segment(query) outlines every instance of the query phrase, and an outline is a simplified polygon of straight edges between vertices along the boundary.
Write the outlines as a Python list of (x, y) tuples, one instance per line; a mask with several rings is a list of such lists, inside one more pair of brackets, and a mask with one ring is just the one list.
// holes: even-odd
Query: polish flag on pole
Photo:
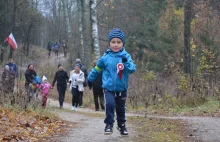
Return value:
[(6, 38), (6, 40), (11, 47), (15, 50), (17, 49), (17, 44), (15, 39), (12, 33)]

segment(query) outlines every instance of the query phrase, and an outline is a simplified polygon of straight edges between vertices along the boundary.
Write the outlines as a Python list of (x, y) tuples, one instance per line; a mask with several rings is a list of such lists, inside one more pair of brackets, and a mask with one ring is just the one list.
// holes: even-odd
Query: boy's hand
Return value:
[(126, 57), (124, 56), (122, 56), (122, 63), (126, 63), (128, 61)]

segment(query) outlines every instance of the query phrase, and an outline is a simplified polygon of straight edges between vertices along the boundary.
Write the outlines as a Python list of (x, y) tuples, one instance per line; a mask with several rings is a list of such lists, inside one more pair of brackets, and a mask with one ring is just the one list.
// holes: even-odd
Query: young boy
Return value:
[(104, 122), (106, 126), (104, 130), (104, 134), (112, 134), (113, 132), (114, 116), (114, 110), (116, 107), (117, 122), (118, 126), (117, 128), (122, 136), (124, 136), (128, 135), (128, 134), (125, 123), (126, 121), (125, 115), (126, 107), (125, 108), (127, 94), (128, 84), (128, 80), (129, 74), (131, 74), (136, 70), (136, 66), (133, 62), (130, 55), (124, 50), (125, 38), (124, 33), (119, 29), (114, 29), (109, 32), (108, 38), (109, 44), (109, 48), (105, 53), (99, 60), (97, 63), (97, 65), (93, 68), (88, 77), (88, 85), (91, 86), (92, 82), (96, 79), (99, 74), (100, 71), (103, 70), (102, 82), (103, 82), (102, 86), (104, 90), (105, 101), (106, 115)]

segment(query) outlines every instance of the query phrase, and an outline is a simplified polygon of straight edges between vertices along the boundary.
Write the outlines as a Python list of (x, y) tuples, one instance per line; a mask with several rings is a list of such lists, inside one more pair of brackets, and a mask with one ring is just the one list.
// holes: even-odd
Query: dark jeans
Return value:
[(71, 91), (72, 93), (72, 106), (78, 107), (80, 101), (80, 97), (82, 93), (83, 92), (79, 92), (78, 89), (79, 88), (73, 88), (73, 86)]
[(60, 107), (64, 106), (63, 105), (63, 104), (65, 97), (65, 93), (67, 86), (66, 84), (57, 84), (57, 88), (59, 95), (59, 99)]
[(83, 92), (81, 92), (80, 95), (79, 106), (82, 106), (83, 104)]
[(50, 56), (51, 52), (51, 50), (48, 50), (48, 56)]
[(125, 105), (126, 103), (127, 92), (126, 91), (119, 93), (114, 93), (106, 90), (104, 91), (105, 99), (105, 103), (106, 117), (104, 121), (104, 123), (111, 125), (113, 125), (114, 121), (114, 111), (116, 107), (117, 122), (118, 124), (125, 123), (126, 121), (125, 115), (126, 107)]
[[(94, 97), (95, 109), (98, 110), (99, 110), (99, 104), (100, 102), (101, 109), (105, 109), (104, 104), (104, 93), (102, 88), (94, 88), (93, 86), (93, 93)], [(98, 100), (99, 97), (99, 102)]]

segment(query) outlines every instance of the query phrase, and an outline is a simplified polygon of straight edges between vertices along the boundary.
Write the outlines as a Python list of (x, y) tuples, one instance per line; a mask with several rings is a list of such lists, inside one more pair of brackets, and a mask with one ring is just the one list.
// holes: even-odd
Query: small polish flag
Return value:
[(6, 40), (11, 47), (15, 50), (17, 49), (17, 44), (15, 39), (12, 33), (6, 38)]

